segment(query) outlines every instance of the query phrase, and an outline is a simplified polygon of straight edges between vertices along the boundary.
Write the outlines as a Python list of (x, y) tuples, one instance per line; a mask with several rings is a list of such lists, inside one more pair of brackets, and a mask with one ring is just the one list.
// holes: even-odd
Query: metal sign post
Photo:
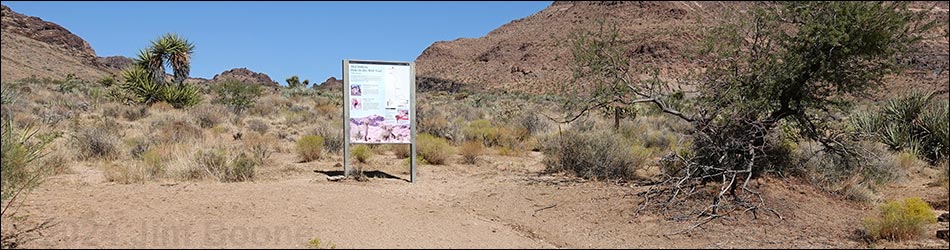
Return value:
[[(350, 144), (410, 144), (410, 182), (415, 183), (416, 179), (416, 145), (415, 66), (413, 62), (371, 61), (364, 60), (343, 60), (344, 104), (343, 114), (344, 120), (344, 176), (350, 176)], [(359, 127), (353, 128), (354, 124)]]

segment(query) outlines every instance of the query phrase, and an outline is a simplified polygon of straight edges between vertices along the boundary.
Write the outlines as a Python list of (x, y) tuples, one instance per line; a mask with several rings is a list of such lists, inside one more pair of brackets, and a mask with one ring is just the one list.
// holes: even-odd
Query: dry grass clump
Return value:
[(72, 136), (71, 144), (76, 151), (77, 157), (81, 160), (89, 160), (93, 159), (106, 160), (115, 160), (119, 154), (119, 150), (117, 144), (118, 139), (115, 132), (103, 127), (81, 127)]
[(478, 158), (478, 157), (482, 155), (484, 151), (484, 147), (482, 143), (474, 141), (468, 141), (463, 143), (459, 149), (462, 156), (462, 162), (465, 164), (475, 164)]
[(247, 121), (246, 120), (247, 127), (251, 130), (261, 134), (265, 134), (269, 131), (270, 127), (265, 121), (261, 119), (254, 118)]
[(226, 151), (219, 149), (212, 149), (210, 150), (203, 150), (196, 153), (194, 157), (194, 165), (183, 173), (181, 177), (188, 180), (198, 180), (208, 178), (214, 178), (222, 182), (234, 182), (249, 181), (255, 179), (255, 169), (260, 163), (255, 161), (249, 156), (243, 152), (229, 160)]
[(324, 142), (324, 138), (316, 135), (306, 135), (297, 140), (297, 151), (298, 155), (302, 158), (304, 162), (309, 162), (320, 159), (322, 157)]
[(214, 127), (220, 123), (225, 119), (226, 109), (218, 105), (206, 104), (202, 104), (190, 110), (191, 115), (194, 119), (195, 123), (201, 128), (206, 129)]

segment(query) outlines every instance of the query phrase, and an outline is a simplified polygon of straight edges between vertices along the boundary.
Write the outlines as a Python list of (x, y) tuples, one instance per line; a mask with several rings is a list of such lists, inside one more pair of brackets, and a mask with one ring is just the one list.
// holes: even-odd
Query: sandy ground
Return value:
[[(105, 182), (97, 170), (74, 165), (72, 173), (53, 177), (34, 192), (18, 214), (27, 218), (17, 223), (21, 226), (48, 220), (55, 224), (23, 247), (36, 248), (203, 248), (214, 247), (243, 248), (306, 248), (311, 239), (320, 238), (322, 247), (354, 248), (808, 248), (899, 247), (948, 248), (947, 243), (932, 236), (913, 242), (868, 245), (860, 236), (860, 221), (870, 209), (868, 205), (846, 202), (793, 180), (761, 180), (759, 186), (768, 201), (785, 219), (761, 214), (757, 220), (745, 215), (718, 220), (687, 234), (664, 236), (692, 225), (696, 219), (671, 217), (659, 214), (638, 214), (636, 208), (640, 198), (634, 195), (645, 188), (624, 184), (580, 180), (558, 175), (542, 174), (541, 154), (532, 151), (525, 157), (490, 156), (473, 165), (421, 166), (418, 183), (408, 184), (408, 169), (392, 162), (399, 162), (391, 154), (377, 156), (367, 167), (390, 174), (395, 178), (372, 178), (367, 182), (352, 181), (329, 182), (321, 171), (337, 171), (332, 160), (263, 167), (259, 181), (243, 183), (185, 182), (164, 181), (125, 185)], [(11, 222), (4, 221), (5, 231)]]

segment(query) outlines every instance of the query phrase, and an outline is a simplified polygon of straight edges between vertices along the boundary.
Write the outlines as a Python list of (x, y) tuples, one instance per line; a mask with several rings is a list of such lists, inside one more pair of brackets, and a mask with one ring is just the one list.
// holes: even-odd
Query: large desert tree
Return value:
[[(723, 195), (747, 189), (744, 183), (776, 161), (769, 139), (781, 126), (801, 137), (818, 141), (830, 151), (842, 154), (853, 154), (833, 124), (837, 116), (847, 112), (849, 98), (862, 96), (883, 83), (886, 76), (902, 72), (901, 59), (909, 55), (914, 46), (935, 23), (927, 21), (925, 15), (915, 12), (902, 2), (790, 2), (757, 4), (748, 11), (736, 12), (737, 17), (704, 31), (708, 36), (701, 51), (692, 59), (704, 69), (689, 77), (661, 76), (641, 62), (636, 62), (626, 55), (628, 50), (613, 29), (582, 33), (574, 38), (574, 79), (567, 88), (582, 90), (565, 103), (566, 114), (564, 121), (570, 121), (590, 111), (617, 104), (648, 104), (663, 112), (691, 123), (693, 147), (690, 155), (679, 156), (685, 166), (671, 172), (664, 192), (651, 192), (647, 200), (656, 199), (652, 194), (667, 194), (664, 200), (670, 205), (697, 186), (711, 181), (723, 183), (716, 201), (702, 213), (716, 215)], [(675, 84), (665, 79), (678, 78)]]

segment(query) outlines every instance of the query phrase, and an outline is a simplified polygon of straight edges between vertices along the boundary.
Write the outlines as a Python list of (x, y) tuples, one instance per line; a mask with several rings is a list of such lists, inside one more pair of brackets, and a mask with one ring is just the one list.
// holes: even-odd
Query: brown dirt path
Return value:
[[(309, 239), (320, 238), (323, 247), (334, 245), (339, 248), (735, 248), (815, 248), (869, 247), (857, 235), (861, 219), (869, 207), (842, 201), (793, 180), (762, 180), (760, 185), (766, 198), (786, 219), (781, 221), (773, 216), (727, 218), (707, 225), (692, 234), (661, 236), (692, 225), (695, 219), (671, 220), (663, 215), (636, 214), (637, 196), (629, 196), (644, 188), (604, 182), (586, 181), (555, 175), (541, 174), (540, 153), (529, 153), (528, 157), (509, 157), (491, 156), (475, 165), (421, 166), (417, 185), (404, 180), (375, 178), (368, 182), (328, 182), (324, 175), (309, 170), (335, 170), (329, 162), (291, 165), (307, 170), (298, 174), (243, 183), (191, 182), (154, 182), (125, 185), (104, 182), (95, 171), (78, 166), (72, 174), (55, 177), (36, 190), (21, 211), (29, 223), (48, 220), (57, 224), (43, 232), (43, 236), (23, 246), (33, 248), (101, 248), (105, 247), (160, 248), (226, 247), (231, 248), (307, 248)], [(397, 165), (387, 165), (394, 157), (385, 154), (374, 161), (382, 171), (406, 178), (405, 169)], [(914, 246), (945, 247), (946, 243), (929, 240)]]

